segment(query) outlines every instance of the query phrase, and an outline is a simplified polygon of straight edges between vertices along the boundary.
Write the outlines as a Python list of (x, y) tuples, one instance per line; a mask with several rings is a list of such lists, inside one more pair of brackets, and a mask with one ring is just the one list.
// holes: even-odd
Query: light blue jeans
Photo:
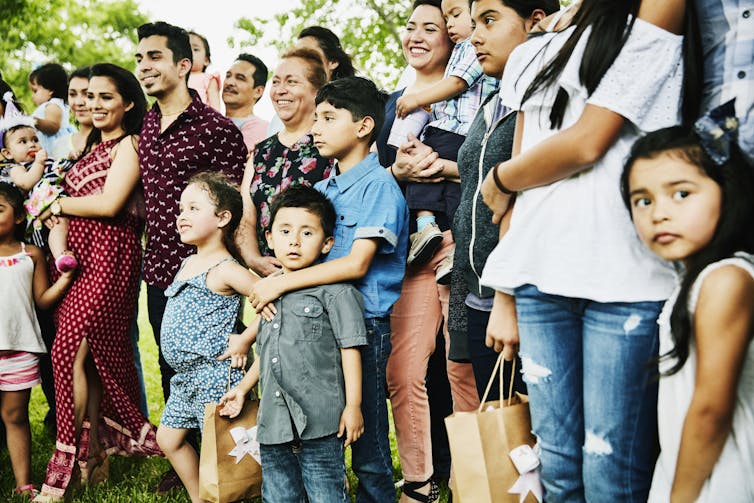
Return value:
[(531, 284), (515, 289), (520, 339), (520, 355), (529, 395), (533, 430), (541, 447), (542, 478), (546, 502), (646, 502), (657, 451), (656, 415), (657, 386), (655, 361), (658, 349), (657, 319), (662, 302), (603, 303), (542, 293)]
[(343, 441), (334, 435), (311, 440), (303, 440), (275, 445), (260, 445), (261, 464), (263, 473), (262, 496), (264, 503), (335, 503), (339, 502), (344, 503), (348, 500), (346, 492), (345, 478), (346, 474), (344, 455)]

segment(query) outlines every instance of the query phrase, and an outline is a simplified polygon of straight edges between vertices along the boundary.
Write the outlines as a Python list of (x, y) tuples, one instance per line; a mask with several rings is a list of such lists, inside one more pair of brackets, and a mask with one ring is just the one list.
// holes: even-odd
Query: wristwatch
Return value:
[(56, 199), (50, 206), (50, 210), (51, 212), (54, 216), (58, 216), (61, 214), (62, 210), (60, 203), (60, 199)]

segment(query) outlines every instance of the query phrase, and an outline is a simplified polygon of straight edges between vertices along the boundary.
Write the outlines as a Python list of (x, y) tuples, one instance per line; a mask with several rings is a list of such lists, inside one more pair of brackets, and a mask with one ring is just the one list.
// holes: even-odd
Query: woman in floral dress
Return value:
[(303, 184), (311, 185), (329, 176), (333, 162), (320, 156), (316, 148), (310, 131), (314, 121), (315, 98), (318, 91), (327, 81), (324, 65), (319, 54), (311, 49), (297, 48), (284, 54), (273, 75), (270, 93), (274, 108), (284, 125), (283, 130), (257, 144), (253, 155), (247, 165), (241, 189), (244, 202), (244, 214), (238, 233), (239, 248), (246, 263), (259, 275), (266, 276), (278, 270), (279, 264), (270, 251), (265, 240), (265, 231), (269, 229), (270, 207), (274, 196), (292, 185)]

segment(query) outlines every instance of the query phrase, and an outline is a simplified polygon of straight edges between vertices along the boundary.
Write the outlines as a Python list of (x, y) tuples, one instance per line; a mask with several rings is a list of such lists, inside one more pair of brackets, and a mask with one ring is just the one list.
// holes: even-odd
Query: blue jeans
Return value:
[(393, 480), (392, 460), (389, 439), (389, 430), (386, 397), (386, 365), (392, 348), (390, 340), (391, 331), (389, 317), (365, 319), (368, 345), (361, 348), (362, 372), (362, 412), (364, 420), (364, 432), (357, 442), (352, 445), (352, 467), (359, 480), (356, 498), (358, 503), (366, 502), (383, 503), (395, 501), (395, 492)]
[(262, 498), (265, 503), (281, 502), (286, 503), (303, 502), (315, 503), (348, 502), (345, 483), (346, 472), (345, 467), (343, 441), (332, 435), (326, 437), (310, 440), (299, 440), (283, 444), (260, 444), (260, 450), (263, 481), (262, 486)]
[(646, 502), (657, 451), (656, 414), (657, 388), (655, 359), (658, 351), (658, 328), (656, 322), (662, 302), (604, 303), (541, 293), (535, 286), (527, 285), (515, 290), (523, 371), (529, 394), (533, 432), (538, 438), (541, 449), (542, 477), (546, 502), (608, 501), (613, 502)]

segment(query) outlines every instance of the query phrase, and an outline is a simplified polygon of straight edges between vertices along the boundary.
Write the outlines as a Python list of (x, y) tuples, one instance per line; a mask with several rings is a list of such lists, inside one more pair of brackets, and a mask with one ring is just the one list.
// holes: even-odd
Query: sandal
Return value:
[[(435, 503), (439, 498), (439, 488), (434, 479), (430, 479), (423, 482), (411, 482), (407, 481), (403, 484), (402, 489), (403, 494), (416, 501), (422, 503)], [(421, 494), (416, 490), (427, 486), (425, 485), (430, 484), (430, 489), (428, 495)]]
[(26, 484), (28, 485), (21, 486), (14, 489), (14, 494), (18, 495), (27, 494), (30, 500), (36, 498), (39, 493), (38, 489), (32, 484)]

